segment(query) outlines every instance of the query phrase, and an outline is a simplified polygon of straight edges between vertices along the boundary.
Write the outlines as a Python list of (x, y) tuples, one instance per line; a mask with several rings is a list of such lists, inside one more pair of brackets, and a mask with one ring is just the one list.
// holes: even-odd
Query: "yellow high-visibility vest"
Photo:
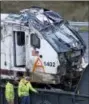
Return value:
[(32, 92), (36, 92), (36, 90), (32, 87), (31, 83), (27, 81), (24, 79), (24, 78), (20, 80), (18, 87), (18, 95), (19, 97), (24, 96), (28, 96), (29, 94), (29, 90), (34, 91)]
[(12, 84), (9, 82), (8, 81), (5, 87), (5, 96), (7, 101), (13, 101), (14, 99), (14, 88), (13, 84)]

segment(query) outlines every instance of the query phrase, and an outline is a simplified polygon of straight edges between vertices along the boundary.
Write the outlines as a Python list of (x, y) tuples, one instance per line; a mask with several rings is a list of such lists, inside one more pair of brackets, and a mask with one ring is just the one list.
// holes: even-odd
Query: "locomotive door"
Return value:
[(14, 48), (13, 46), (14, 54), (14, 64), (15, 66), (19, 66), (20, 67), (25, 66), (25, 32), (21, 31), (14, 31), (13, 41), (14, 45), (13, 44)]

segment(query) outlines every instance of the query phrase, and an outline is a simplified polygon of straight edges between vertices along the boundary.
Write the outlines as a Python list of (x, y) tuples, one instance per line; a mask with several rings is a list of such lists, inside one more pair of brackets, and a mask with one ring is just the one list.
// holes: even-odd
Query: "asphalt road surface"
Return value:
[(88, 59), (89, 55), (89, 41), (88, 43), (89, 39), (89, 32), (80, 32), (80, 34), (85, 42), (87, 48), (86, 51), (84, 58), (85, 58), (85, 61), (89, 63), (89, 59), (88, 61), (89, 57)]

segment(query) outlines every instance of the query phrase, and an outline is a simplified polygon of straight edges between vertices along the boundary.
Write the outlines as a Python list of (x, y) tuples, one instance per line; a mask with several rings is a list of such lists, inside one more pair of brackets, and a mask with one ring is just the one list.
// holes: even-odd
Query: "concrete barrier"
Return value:
[[(48, 90), (38, 89), (39, 93), (37, 94), (33, 94), (35, 93), (30, 94), (30, 97), (29, 95), (31, 103), (29, 104), (89, 104), (89, 96), (83, 95), (78, 95), (70, 92), (66, 92), (58, 90), (57, 91), (55, 90), (56, 91)], [(4, 88), (0, 88), (0, 104), (7, 104), (6, 101), (4, 93), (4, 90), (5, 92)], [(19, 104), (19, 99), (17, 93), (17, 89), (15, 89), (15, 97), (14, 104)]]

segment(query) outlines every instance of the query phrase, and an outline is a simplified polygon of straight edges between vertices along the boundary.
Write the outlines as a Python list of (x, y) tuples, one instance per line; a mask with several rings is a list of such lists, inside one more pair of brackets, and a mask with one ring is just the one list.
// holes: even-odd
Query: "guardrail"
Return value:
[(76, 27), (74, 28), (78, 31), (89, 31), (88, 25), (89, 27), (89, 22), (77, 22), (69, 21), (69, 24), (74, 27)]
[(88, 27), (89, 26), (89, 22), (77, 22), (69, 21), (70, 25), (77, 26), (84, 26)]

